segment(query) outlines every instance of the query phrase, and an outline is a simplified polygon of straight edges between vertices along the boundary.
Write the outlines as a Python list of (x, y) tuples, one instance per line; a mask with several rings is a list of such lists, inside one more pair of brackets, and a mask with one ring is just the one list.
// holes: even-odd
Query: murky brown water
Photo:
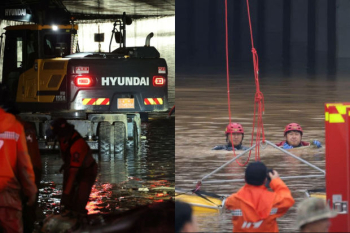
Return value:
[[(229, 160), (233, 158), (233, 152), (210, 150), (216, 145), (224, 144), (225, 140), (224, 130), (228, 120), (226, 81), (226, 75), (177, 75), (176, 88), (177, 115), (176, 120), (176, 170), (176, 188), (190, 190), (196, 187), (194, 183)], [(286, 124), (293, 122), (300, 123), (304, 131), (303, 141), (317, 139), (322, 142), (323, 147), (319, 149), (310, 148), (294, 149), (292, 153), (325, 170), (324, 102), (342, 102), (349, 101), (349, 94), (350, 80), (340, 75), (335, 79), (320, 75), (315, 77), (291, 75), (287, 77), (282, 75), (260, 77), (260, 86), (265, 98), (265, 112), (263, 119), (266, 139), (275, 143), (283, 141), (283, 131)], [(254, 109), (253, 109), (255, 89), (254, 76), (251, 74), (231, 76), (231, 99), (232, 121), (240, 122), (245, 130), (244, 143), (247, 147), (250, 143)], [(276, 170), (283, 176), (322, 174), (320, 172), (269, 146), (260, 152), (261, 159), (267, 166)], [(288, 232), (295, 231), (296, 207), (305, 196), (304, 190), (325, 187), (325, 178), (305, 178), (284, 181), (291, 190), (296, 203), (283, 218), (278, 219), (278, 224), (281, 232)], [(232, 231), (231, 217), (229, 213), (220, 214), (199, 214), (198, 219), (200, 231), (209, 232), (228, 232)], [(244, 178), (244, 169), (234, 162), (206, 180), (223, 180)], [(201, 189), (223, 195), (229, 195), (239, 189), (244, 183), (222, 183), (220, 184), (203, 184)], [(241, 163), (246, 160), (248, 156), (242, 156)], [(254, 161), (254, 152), (250, 161)]]

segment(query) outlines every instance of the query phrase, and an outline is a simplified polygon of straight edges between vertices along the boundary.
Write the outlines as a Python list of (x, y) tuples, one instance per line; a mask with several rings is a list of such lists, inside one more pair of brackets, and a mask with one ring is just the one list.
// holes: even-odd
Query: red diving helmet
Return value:
[(225, 134), (236, 133), (240, 133), (244, 134), (244, 130), (241, 124), (237, 123), (232, 123), (228, 124), (225, 130)]
[(288, 132), (293, 131), (298, 131), (302, 134), (300, 135), (303, 135), (303, 131), (300, 125), (296, 123), (292, 123), (288, 124), (285, 128), (284, 133), (284, 137)]

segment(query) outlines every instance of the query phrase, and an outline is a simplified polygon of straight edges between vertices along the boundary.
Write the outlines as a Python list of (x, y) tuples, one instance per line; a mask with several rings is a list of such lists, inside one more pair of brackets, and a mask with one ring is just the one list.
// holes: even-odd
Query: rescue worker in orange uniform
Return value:
[[(246, 150), (249, 148), (242, 145), (242, 144), (244, 137), (244, 130), (241, 124), (237, 123), (231, 123), (229, 124), (228, 124), (225, 130), (226, 140), (227, 145), (220, 145), (216, 146), (211, 150), (225, 150), (232, 151), (232, 143), (235, 150)], [(231, 134), (232, 136), (232, 142), (231, 139)]]
[(307, 146), (311, 145), (310, 144), (314, 145), (318, 148), (322, 147), (321, 143), (317, 140), (313, 140), (312, 143), (302, 141), (303, 130), (302, 129), (300, 125), (296, 123), (290, 123), (285, 127), (284, 132), (285, 140), (277, 144), (276, 145), (283, 148), (284, 149), (290, 149), (298, 147)]
[[(28, 199), (26, 204), (30, 206), (35, 203), (37, 195), (37, 188), (35, 184), (35, 177), (32, 164), (28, 152), (23, 126), (16, 119), (13, 115), (5, 112), (1, 103), (0, 104), (0, 232), (23, 232), (22, 213), (22, 202), (20, 194), (21, 190)], [(2, 95), (0, 101), (4, 100)]]
[[(13, 114), (16, 118), (22, 125), (24, 129), (27, 147), (29, 156), (32, 164), (35, 177), (35, 183), (37, 188), (39, 188), (41, 179), (42, 169), (42, 165), (39, 147), (36, 135), (36, 130), (34, 125), (29, 122), (24, 121), (19, 117), (20, 112), (15, 102), (10, 100), (8, 97), (10, 94), (8, 89), (6, 85), (1, 85), (0, 89), (1, 95), (5, 99), (2, 99), (3, 106), (6, 110), (7, 113)], [(29, 206), (27, 204), (27, 199), (22, 190), (21, 194), (22, 198), (23, 227), (25, 233), (29, 233), (33, 232), (34, 228), (34, 224), (36, 220), (36, 209), (38, 204), (36, 200), (33, 205)], [(37, 197), (38, 199), (38, 192)]]
[(271, 179), (270, 186), (273, 192), (269, 191), (264, 185), (267, 179), (267, 167), (261, 162), (253, 162), (248, 165), (245, 172), (245, 179), (246, 183), (238, 192), (233, 194), (227, 198), (225, 203), (226, 209), (230, 210), (232, 214), (233, 232), (279, 232), (276, 218), (283, 216), (294, 203), (294, 200), (289, 189), (279, 177), (279, 174), (274, 170), (268, 174)]
[(56, 136), (59, 142), (62, 158), (64, 163), (59, 171), (64, 171), (63, 184), (63, 190), (61, 202), (61, 208), (66, 211), (65, 215), (78, 216), (82, 216), (87, 214), (87, 210), (85, 208), (90, 196), (91, 190), (97, 175), (97, 164), (92, 156), (91, 149), (79, 133), (75, 130), (73, 125), (68, 123), (64, 118), (59, 118), (51, 122), (50, 128), (47, 132), (47, 136)]

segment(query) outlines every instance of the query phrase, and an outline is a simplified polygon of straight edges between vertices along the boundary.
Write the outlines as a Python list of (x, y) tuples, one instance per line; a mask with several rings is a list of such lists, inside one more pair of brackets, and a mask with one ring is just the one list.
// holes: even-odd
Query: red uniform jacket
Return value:
[(247, 184), (241, 188), (238, 192), (228, 197), (225, 204), (226, 208), (232, 212), (233, 232), (278, 232), (277, 218), (285, 214), (288, 210), (294, 204), (294, 200), (289, 189), (279, 177), (270, 181), (270, 186), (275, 192), (269, 192), (265, 185), (255, 186)]
[(87, 168), (91, 166), (95, 161), (92, 156), (90, 148), (86, 142), (79, 134), (76, 130), (73, 134), (69, 140), (63, 139), (65, 138), (60, 139), (60, 145), (62, 157), (63, 161), (64, 160), (67, 171), (66, 183), (64, 180), (64, 188), (63, 193), (68, 194), (70, 193), (77, 175), (80, 167)]
[(28, 153), (24, 131), (23, 127), (20, 122), (18, 122), (12, 114), (8, 114), (4, 110), (0, 108), (0, 167), (1, 165), (0, 174), (0, 207), (9, 207), (20, 210), (22, 209), (22, 202), (20, 196), (20, 189), (22, 188), (25, 195), (30, 196), (35, 195), (37, 191), (37, 188), (34, 182), (35, 177), (34, 176), (33, 167)]
[[(301, 146), (308, 146), (311, 144), (308, 142), (301, 141), (300, 145), (301, 143)], [(276, 146), (281, 147), (283, 146), (286, 141), (285, 139), (284, 141), (280, 141), (282, 142), (276, 144)]]

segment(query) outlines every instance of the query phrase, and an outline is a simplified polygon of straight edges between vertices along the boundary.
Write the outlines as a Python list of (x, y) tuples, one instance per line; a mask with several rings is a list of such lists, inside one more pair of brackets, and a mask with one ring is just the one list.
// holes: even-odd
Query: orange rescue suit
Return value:
[(256, 186), (246, 184), (237, 192), (228, 197), (225, 204), (226, 208), (231, 211), (233, 227), (233, 232), (277, 232), (279, 231), (276, 219), (286, 213), (290, 207), (292, 207), (295, 201), (294, 200), (289, 189), (280, 178), (275, 178), (270, 183), (270, 187), (274, 192), (269, 191), (265, 186), (266, 185)]

